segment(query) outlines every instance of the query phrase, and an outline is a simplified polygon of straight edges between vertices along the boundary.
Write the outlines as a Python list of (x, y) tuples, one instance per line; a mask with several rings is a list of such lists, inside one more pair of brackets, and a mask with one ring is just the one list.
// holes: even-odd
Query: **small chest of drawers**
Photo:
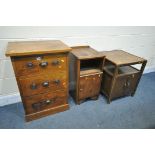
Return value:
[(11, 59), (13, 66), (16, 78), (21, 96), (25, 111), (26, 117), (26, 121), (30, 121), (44, 116), (69, 109), (68, 100), (68, 52), (72, 49), (60, 41), (36, 41), (14, 42), (9, 42), (7, 50), (6, 55), (11, 57)]

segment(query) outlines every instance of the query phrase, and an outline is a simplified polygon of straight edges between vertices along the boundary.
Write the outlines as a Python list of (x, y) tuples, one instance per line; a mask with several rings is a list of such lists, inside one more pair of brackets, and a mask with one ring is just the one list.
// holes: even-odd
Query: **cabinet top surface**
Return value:
[(6, 52), (6, 56), (19, 56), (32, 55), (39, 54), (56, 53), (67, 52), (71, 51), (71, 48), (66, 45), (62, 42), (58, 40), (48, 40), (44, 41), (31, 41), (9, 42), (7, 48)]
[(145, 61), (145, 59), (139, 57), (129, 53), (122, 50), (114, 50), (112, 51), (105, 51), (101, 52), (102, 54), (106, 56), (106, 58), (117, 65), (120, 65), (132, 63), (137, 63)]
[(78, 59), (86, 59), (97, 58), (101, 58), (105, 56), (99, 52), (88, 46), (74, 46), (76, 47), (72, 47), (72, 49), (71, 53)]

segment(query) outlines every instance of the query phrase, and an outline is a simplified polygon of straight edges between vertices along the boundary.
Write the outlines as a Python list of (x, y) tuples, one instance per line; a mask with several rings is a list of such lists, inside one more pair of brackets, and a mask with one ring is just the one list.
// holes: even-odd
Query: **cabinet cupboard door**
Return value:
[(117, 77), (113, 88), (111, 97), (112, 99), (126, 95), (125, 94), (126, 87), (125, 89), (126, 85), (126, 77), (122, 76), (118, 77)]
[(91, 86), (92, 88), (91, 83), (91, 78), (88, 76), (84, 76), (86, 77), (80, 77), (79, 86), (79, 99), (84, 99), (90, 96), (91, 92)]
[(81, 77), (80, 76), (79, 89), (79, 99), (84, 99), (89, 97), (93, 97), (98, 95), (100, 91), (101, 81), (101, 74), (96, 74), (94, 75), (87, 76)]
[(91, 90), (91, 95), (92, 97), (95, 96), (99, 95), (100, 91), (101, 83), (102, 76), (101, 78), (102, 75), (101, 74), (97, 74), (93, 76), (92, 77), (92, 83), (91, 81), (92, 85)]
[(127, 82), (127, 86), (130, 92), (129, 96), (130, 95), (134, 92), (134, 91), (136, 88), (137, 84), (140, 74), (138, 73), (137, 73), (130, 75), (128, 78), (126, 84)]
[(136, 73), (134, 74), (122, 76), (117, 77), (115, 82), (114, 87), (112, 91), (112, 95), (111, 98), (113, 98), (113, 99), (118, 97), (127, 96), (131, 95), (134, 91), (136, 87), (137, 82), (139, 77), (139, 73)]

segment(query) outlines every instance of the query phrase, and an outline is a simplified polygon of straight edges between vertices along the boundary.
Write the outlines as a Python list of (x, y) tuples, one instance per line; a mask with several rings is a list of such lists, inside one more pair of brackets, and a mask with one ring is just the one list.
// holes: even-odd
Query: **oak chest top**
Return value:
[(131, 54), (122, 50), (114, 50), (112, 51), (105, 51), (101, 52), (101, 54), (105, 55), (107, 59), (113, 62), (114, 64), (119, 65), (127, 64), (132, 63), (142, 62), (146, 60), (144, 59), (139, 57)]
[(32, 55), (41, 54), (56, 53), (67, 52), (71, 51), (71, 48), (67, 46), (67, 45), (62, 42), (58, 40), (45, 40), (43, 41), (31, 41), (9, 42), (8, 45), (6, 53), (6, 56), (21, 56)]
[(72, 48), (72, 54), (78, 59), (82, 59), (80, 60), (84, 59), (99, 58), (104, 57), (103, 54), (101, 54), (97, 51), (89, 46), (75, 46), (73, 47)]

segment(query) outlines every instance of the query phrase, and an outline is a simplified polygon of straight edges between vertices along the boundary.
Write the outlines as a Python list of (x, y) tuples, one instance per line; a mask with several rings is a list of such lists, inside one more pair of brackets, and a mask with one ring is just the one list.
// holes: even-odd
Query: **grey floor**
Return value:
[(87, 129), (92, 128), (90, 129), (119, 128), (148, 128), (155, 129), (155, 73), (144, 74), (141, 80), (135, 95), (134, 97), (127, 97), (115, 100), (111, 104), (107, 104), (106, 99), (101, 94), (98, 100), (94, 101), (89, 100), (80, 105), (76, 105), (71, 97), (70, 97), (69, 101), (70, 105), (70, 110), (46, 117), (30, 122), (26, 123), (24, 120), (24, 114), (23, 107), (21, 103), (14, 104), (2, 107), (0, 107), (0, 128), (45, 128), (68, 129), (76, 129), (74, 128), (83, 129)]

